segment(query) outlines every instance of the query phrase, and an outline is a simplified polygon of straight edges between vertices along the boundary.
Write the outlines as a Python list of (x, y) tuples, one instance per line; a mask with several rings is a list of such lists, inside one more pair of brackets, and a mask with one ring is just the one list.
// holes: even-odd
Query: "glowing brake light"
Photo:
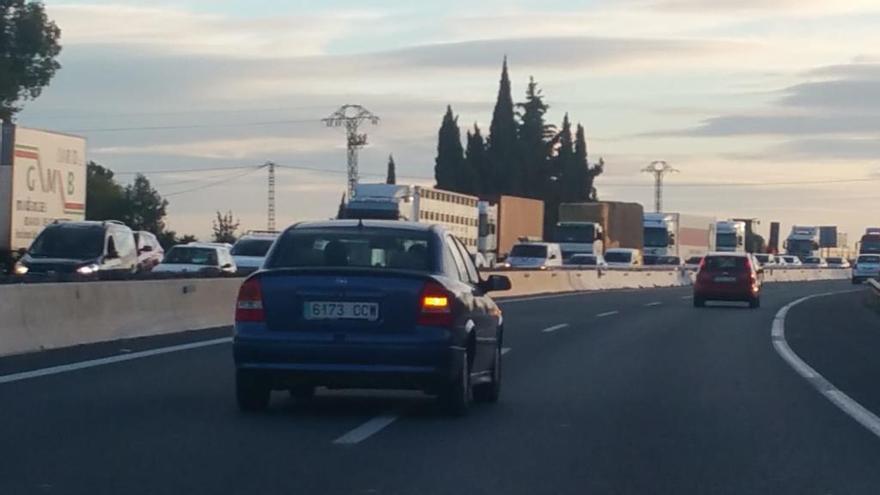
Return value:
[(417, 324), (429, 326), (451, 326), (453, 321), (451, 295), (442, 285), (434, 281), (430, 281), (425, 283), (419, 298), (420, 310)]
[(263, 305), (261, 286), (260, 282), (258, 278), (251, 278), (243, 283), (239, 291), (236, 305), (235, 322), (260, 322), (265, 321), (265, 315)]

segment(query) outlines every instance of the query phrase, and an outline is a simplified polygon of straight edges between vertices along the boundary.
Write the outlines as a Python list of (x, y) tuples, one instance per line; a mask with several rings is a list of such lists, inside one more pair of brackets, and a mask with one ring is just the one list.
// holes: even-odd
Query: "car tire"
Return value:
[(449, 415), (454, 416), (463, 416), (467, 414), (473, 397), (473, 390), (471, 385), (469, 356), (466, 353), (462, 358), (461, 366), (452, 382), (447, 385), (440, 398), (443, 405)]
[(491, 371), (492, 375), (492, 379), (490, 383), (480, 384), (473, 387), (473, 396), (475, 401), (480, 402), (495, 403), (499, 401), (502, 382), (502, 356), (500, 343), (496, 346), (493, 366)]
[(296, 400), (307, 400), (312, 399), (315, 395), (316, 387), (309, 385), (299, 385), (290, 388), (289, 393), (291, 397)]
[(244, 412), (257, 412), (266, 410), (269, 404), (271, 393), (271, 388), (254, 375), (241, 371), (236, 371), (236, 398), (239, 409)]
[(749, 307), (754, 309), (756, 308), (760, 308), (760, 296), (755, 296), (748, 301), (749, 305)]
[(706, 306), (706, 301), (703, 297), (694, 296), (693, 301), (693, 306), (696, 308), (702, 308)]

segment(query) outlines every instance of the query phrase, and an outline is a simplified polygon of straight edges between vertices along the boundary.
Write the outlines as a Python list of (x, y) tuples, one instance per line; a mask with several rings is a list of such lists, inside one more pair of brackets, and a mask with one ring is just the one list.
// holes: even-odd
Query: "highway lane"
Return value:
[[(612, 292), (536, 299), (504, 304), (506, 327), (505, 383), (501, 404), (476, 407), (466, 419), (450, 419), (438, 414), (431, 401), (416, 394), (334, 393), (300, 405), (278, 393), (267, 415), (241, 416), (234, 408), (230, 348), (222, 345), (0, 385), (0, 437), (9, 448), (0, 469), (0, 493), (448, 493), (466, 490), (479, 493), (876, 493), (880, 483), (880, 442), (816, 393), (774, 353), (768, 336), (774, 313), (785, 303), (811, 293), (850, 289), (844, 282), (777, 284), (766, 288), (763, 309), (692, 308), (688, 288)], [(359, 443), (341, 446), (333, 441), (378, 417), (398, 418)], [(845, 317), (826, 310), (826, 318)]]

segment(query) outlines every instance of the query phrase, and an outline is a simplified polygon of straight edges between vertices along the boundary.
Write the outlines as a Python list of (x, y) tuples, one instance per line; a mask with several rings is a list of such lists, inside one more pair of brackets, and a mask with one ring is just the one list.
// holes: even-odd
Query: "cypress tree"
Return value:
[(543, 94), (531, 76), (526, 92), (526, 102), (517, 103), (519, 124), (518, 135), (520, 152), (519, 156), (522, 161), (521, 172), (523, 180), (520, 190), (523, 196), (538, 198), (543, 197), (543, 189), (549, 177), (547, 160), (550, 152), (550, 143), (555, 133), (554, 126), (546, 124), (544, 117), (549, 107), (543, 100)]
[(579, 187), (577, 183), (578, 169), (575, 159), (574, 144), (571, 129), (571, 125), (568, 114), (566, 112), (557, 141), (558, 143), (557, 154), (555, 158), (556, 164), (554, 170), (558, 175), (560, 187), (560, 202), (574, 202), (578, 201), (578, 196), (577, 191)]
[(442, 189), (453, 191), (458, 191), (461, 186), (458, 182), (464, 162), (463, 150), (461, 142), (460, 130), (457, 123), (457, 118), (453, 113), (450, 105), (448, 106), (438, 134), (437, 156), (435, 162), (435, 173), (436, 187)]
[(591, 195), (592, 185), (592, 179), (588, 162), (587, 147), (584, 127), (580, 124), (578, 124), (576, 133), (574, 159), (571, 172), (572, 176), (566, 180), (572, 182), (571, 187), (571, 193), (572, 201), (588, 201)]
[(478, 126), (475, 122), (473, 132), (467, 131), (467, 142), (466, 155), (464, 167), (466, 179), (472, 186), (468, 194), (481, 195), (486, 194), (491, 180), (491, 175), (486, 155), (486, 145)]
[(490, 188), (486, 193), (519, 194), (523, 188), (523, 176), (517, 151), (517, 131), (506, 55), (503, 64), (498, 94), (490, 127), (490, 135), (488, 139), (487, 155), (491, 169), (492, 180), (486, 185)]
[(386, 184), (396, 184), (396, 166), (393, 158), (393, 154), (390, 154), (389, 157), (387, 167)]

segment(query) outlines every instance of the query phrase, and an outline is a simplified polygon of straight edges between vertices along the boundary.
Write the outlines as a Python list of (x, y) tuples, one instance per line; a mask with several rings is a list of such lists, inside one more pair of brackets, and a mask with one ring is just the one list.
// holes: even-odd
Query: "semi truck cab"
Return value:
[(720, 221), (716, 223), (716, 251), (721, 252), (746, 252), (745, 245), (746, 227), (745, 222), (737, 221)]
[(674, 248), (676, 241), (675, 234), (676, 230), (675, 220), (673, 216), (661, 213), (645, 213), (643, 222), (644, 232), (644, 248), (643, 252), (645, 256), (667, 256), (676, 254)]
[(572, 256), (576, 254), (587, 254), (600, 255), (604, 254), (603, 231), (602, 226), (595, 222), (587, 222), (566, 221), (557, 223), (555, 240), (559, 245), (562, 251), (563, 260), (566, 261)]
[(819, 256), (820, 246), (820, 232), (818, 227), (793, 226), (791, 232), (784, 244), (786, 254), (796, 256), (802, 259), (808, 257)]

